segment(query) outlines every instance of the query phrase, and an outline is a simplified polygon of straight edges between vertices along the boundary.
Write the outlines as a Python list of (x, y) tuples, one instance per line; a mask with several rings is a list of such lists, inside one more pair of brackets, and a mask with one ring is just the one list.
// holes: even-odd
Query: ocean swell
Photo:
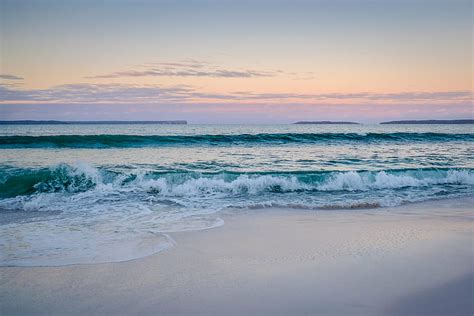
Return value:
[(368, 133), (364, 134), (354, 133), (289, 133), (267, 134), (241, 134), (219, 135), (117, 135), (67, 135), (45, 136), (0, 136), (0, 148), (128, 148), (174, 146), (231, 146), (260, 145), (305, 144), (313, 144), (350, 143), (354, 142), (369, 143), (439, 142), (468, 141), (474, 141), (474, 134), (425, 133), (417, 133), (400, 132), (396, 133)]

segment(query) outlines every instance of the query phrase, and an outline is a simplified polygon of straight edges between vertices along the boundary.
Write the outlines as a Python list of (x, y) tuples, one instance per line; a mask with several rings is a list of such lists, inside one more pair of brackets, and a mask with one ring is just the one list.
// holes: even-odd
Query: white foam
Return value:
[(241, 175), (234, 180), (230, 181), (223, 180), (225, 179), (204, 177), (189, 179), (180, 184), (172, 184), (164, 178), (154, 179), (145, 179), (139, 176), (133, 183), (142, 188), (153, 191), (165, 196), (199, 196), (223, 193), (236, 195), (243, 194), (256, 195), (268, 190), (278, 190), (284, 192), (290, 192), (298, 190), (310, 189), (311, 187), (298, 181), (297, 177), (282, 177), (265, 175), (254, 177), (250, 177), (246, 175)]
[(358, 173), (353, 171), (349, 172), (336, 174), (316, 188), (322, 191), (336, 191), (340, 190), (353, 191), (366, 191), (376, 189), (394, 189), (408, 187), (420, 187), (441, 184), (463, 184), (470, 185), (474, 184), (474, 173), (464, 170), (450, 170), (448, 171), (430, 171), (423, 173), (415, 171), (413, 175), (407, 174), (390, 174), (384, 171), (380, 171), (374, 175), (368, 172), (362, 173)]

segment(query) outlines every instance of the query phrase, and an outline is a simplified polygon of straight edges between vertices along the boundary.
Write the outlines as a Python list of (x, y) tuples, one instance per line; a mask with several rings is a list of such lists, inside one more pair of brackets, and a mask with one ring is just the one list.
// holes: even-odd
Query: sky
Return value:
[(0, 0), (0, 120), (38, 119), (69, 120), (163, 120), (184, 119), (191, 123), (289, 123), (300, 120), (348, 120), (368, 123), (402, 119), (456, 119), (473, 117), (473, 2), (469, 0), (379, 0), (273, 1), (269, 0), (239, 1), (222, 0), (206, 1), (158, 1), (104, 0), (98, 1)]

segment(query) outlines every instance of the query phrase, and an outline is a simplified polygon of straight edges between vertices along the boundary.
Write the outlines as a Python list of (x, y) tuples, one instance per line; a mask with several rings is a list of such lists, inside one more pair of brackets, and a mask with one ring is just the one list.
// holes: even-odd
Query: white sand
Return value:
[(473, 304), (473, 198), (416, 204), (390, 209), (331, 211), (303, 211), (275, 209), (243, 211), (224, 216), (226, 224), (221, 227), (205, 231), (170, 234), (178, 245), (161, 253), (129, 262), (55, 267), (22, 268), (8, 267), (0, 268), (0, 314), (215, 314), (221, 315), (264, 314), (379, 315), (473, 315)]

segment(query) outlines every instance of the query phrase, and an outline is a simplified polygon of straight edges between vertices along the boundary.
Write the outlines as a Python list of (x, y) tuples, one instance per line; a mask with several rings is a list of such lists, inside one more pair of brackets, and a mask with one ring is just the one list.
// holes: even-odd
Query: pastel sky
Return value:
[(288, 123), (298, 120), (350, 120), (368, 123), (394, 119), (473, 118), (473, 2), (469, 0), (390, 0), (262, 1), (154, 1), (108, 0), (96, 1), (0, 0), (0, 119), (113, 120), (154, 120), (185, 119), (193, 123)]

